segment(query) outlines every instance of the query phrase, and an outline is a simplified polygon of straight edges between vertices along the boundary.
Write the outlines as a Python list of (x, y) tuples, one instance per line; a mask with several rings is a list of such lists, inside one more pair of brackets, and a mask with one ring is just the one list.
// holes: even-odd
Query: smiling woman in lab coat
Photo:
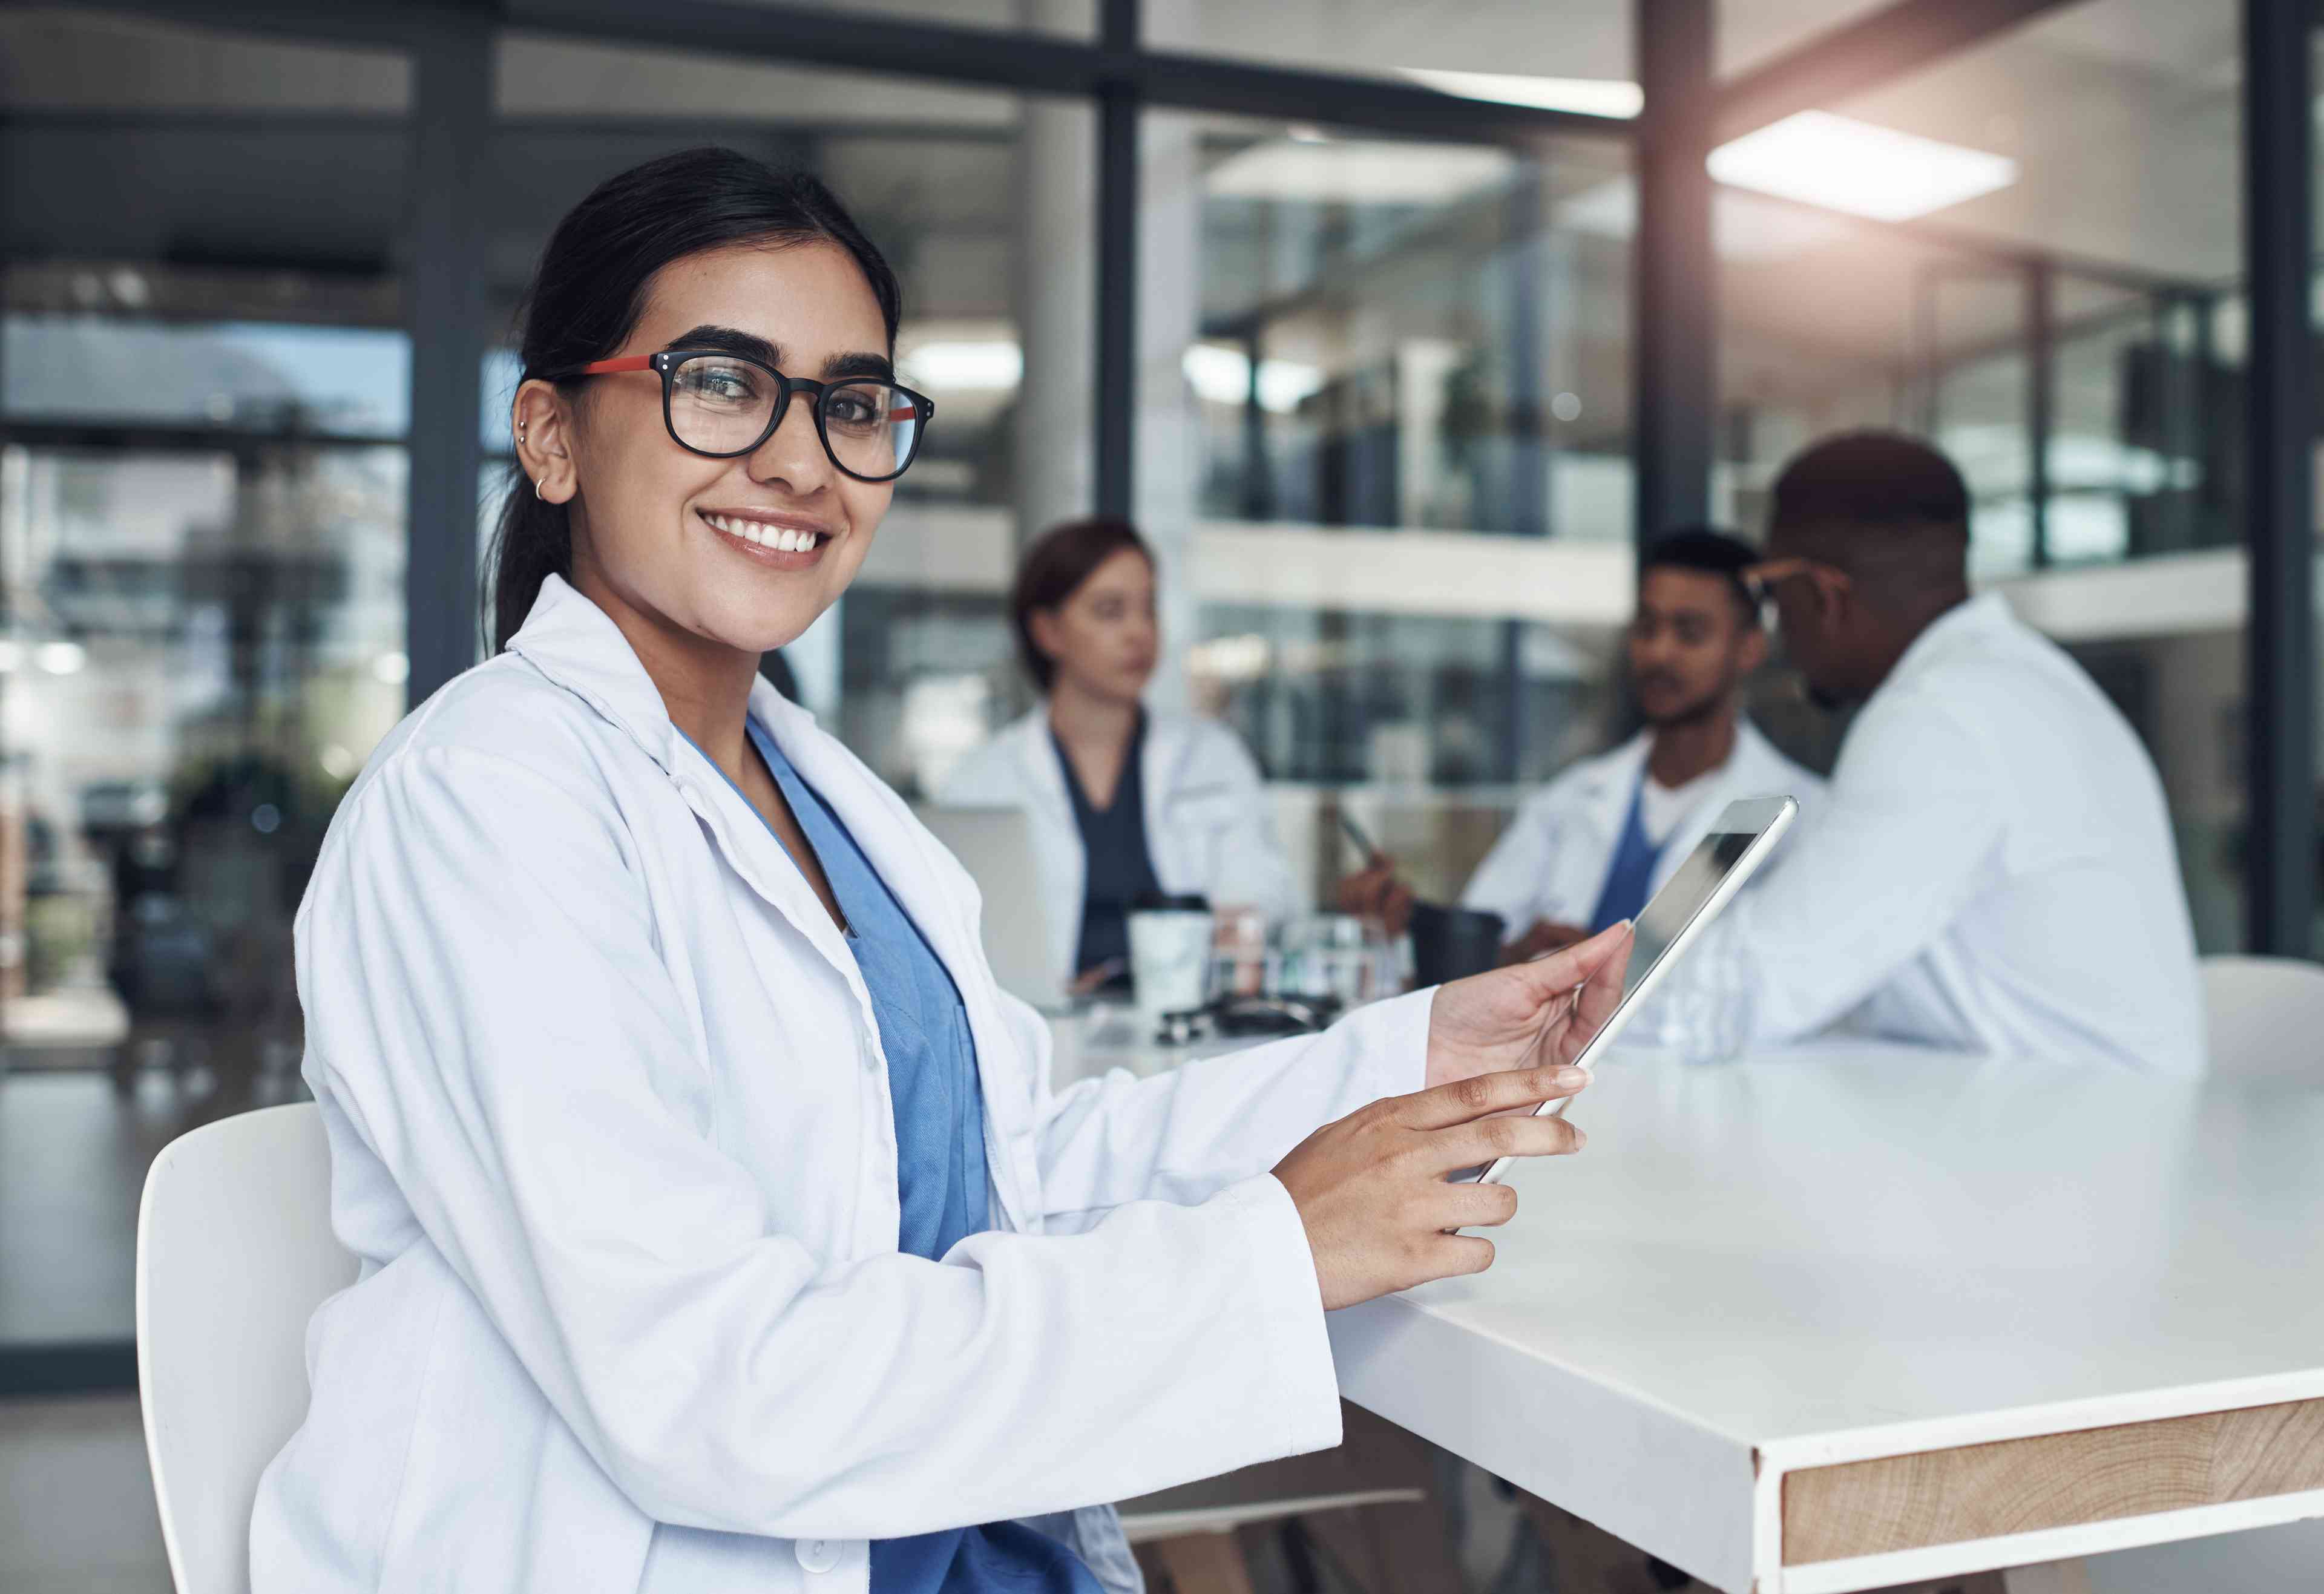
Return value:
[(607, 181), (551, 237), (529, 307), (513, 418), (521, 468), (495, 555), (495, 657), (438, 691), (384, 741), (339, 810), (296, 922), (306, 1069), (330, 1138), (333, 1226), (362, 1269), (309, 1327), (310, 1410), (261, 1482), (250, 1538), (254, 1594), (363, 1589), (1054, 1591), (1135, 1589), (1138, 1573), (1105, 1502), (1338, 1440), (1325, 1311), (1490, 1262), (1488, 1242), (1450, 1230), (1508, 1220), (1512, 1191), (1443, 1183), (1443, 1173), (1501, 1152), (1550, 1156), (1578, 1143), (1559, 1119), (1482, 1115), (1579, 1089), (1570, 1059), (1611, 1009), (1628, 945), (1614, 935), (1548, 962), (1375, 1006), (1330, 1032), (1139, 1083), (1121, 1074), (1051, 1093), (1043, 1024), (998, 990), (979, 950), (975, 889), (889, 789), (756, 676), (761, 653), (795, 639), (850, 583), (932, 410), (891, 373), (896, 278), (826, 190), (727, 151), (673, 155)]
[(1127, 910), (1147, 891), (1204, 895), (1216, 908), (1257, 907), (1277, 920), (1295, 911), (1295, 881), (1269, 824), (1259, 769), (1227, 727), (1193, 715), (1149, 713), (1141, 703), (1159, 656), (1156, 567), (1150, 548), (1127, 521), (1098, 518), (1053, 527), (1025, 553), (1011, 597), (1020, 659), (1044, 695), (1039, 705), (961, 762), (939, 793), (946, 806), (1017, 808), (1029, 815), (1057, 989), (1092, 990), (1127, 976)]

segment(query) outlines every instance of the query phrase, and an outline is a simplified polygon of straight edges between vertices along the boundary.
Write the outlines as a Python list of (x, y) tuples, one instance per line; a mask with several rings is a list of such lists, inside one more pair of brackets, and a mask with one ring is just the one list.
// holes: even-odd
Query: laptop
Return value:
[(1045, 1011), (1067, 1006), (1067, 993), (1051, 962), (1054, 941), (1048, 908), (1041, 890), (1029, 817), (1018, 808), (917, 807), (917, 815), (976, 880), (982, 897), (982, 943), (999, 985), (1014, 995)]

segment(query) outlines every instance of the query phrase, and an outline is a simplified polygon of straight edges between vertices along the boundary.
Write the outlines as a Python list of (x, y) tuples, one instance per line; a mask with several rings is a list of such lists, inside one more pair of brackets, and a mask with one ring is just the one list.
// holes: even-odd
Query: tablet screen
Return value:
[[(1634, 940), (1620, 1000), (1601, 1030), (1580, 1055), (1585, 1063), (1615, 1039), (1634, 1016), (1640, 1000), (1665, 966), (1693, 942), (1698, 933), (1758, 868), (1789, 825), (1797, 808), (1788, 798), (1741, 801), (1727, 807), (1713, 828), (1673, 872), (1634, 922)], [(1497, 1176), (1508, 1159), (1487, 1167), (1464, 1170), (1451, 1176), (1456, 1183)], [(1563, 1101), (1537, 1110), (1563, 1111)]]

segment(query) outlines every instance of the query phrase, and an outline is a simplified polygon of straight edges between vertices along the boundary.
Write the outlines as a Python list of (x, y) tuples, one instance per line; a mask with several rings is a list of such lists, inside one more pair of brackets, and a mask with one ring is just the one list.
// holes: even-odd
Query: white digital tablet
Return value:
[[(1638, 916), (1622, 996), (1613, 1014), (1575, 1060), (1586, 1067), (1612, 1044), (1678, 959), (1771, 854), (1798, 813), (1797, 803), (1789, 797), (1743, 800), (1731, 804)], [(1513, 1159), (1503, 1157), (1478, 1170), (1463, 1170), (1452, 1176), (1455, 1182), (1497, 1182)], [(1561, 1116), (1571, 1097), (1536, 1109)]]

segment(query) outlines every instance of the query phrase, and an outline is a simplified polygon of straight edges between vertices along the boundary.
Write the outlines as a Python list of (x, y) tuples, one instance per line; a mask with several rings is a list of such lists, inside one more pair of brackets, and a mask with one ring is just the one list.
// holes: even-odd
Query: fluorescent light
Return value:
[[(1249, 402), (1251, 382), (1249, 358), (1240, 351), (1208, 344), (1190, 345), (1182, 357), (1182, 372), (1199, 398), (1215, 403), (1240, 405)], [(1259, 401), (1263, 410), (1288, 414), (1324, 385), (1324, 373), (1311, 364), (1283, 360), (1261, 359), (1258, 375)]]
[(2018, 180), (2018, 163), (2007, 157), (1936, 141), (1821, 111), (1803, 111), (1714, 149), (1707, 161), (1711, 175), (1720, 182), (1814, 204), (1877, 220), (1895, 222), (1919, 217), (2009, 186)]
[(908, 373), (937, 392), (970, 391), (1009, 391), (1019, 386), (1023, 367), (1022, 349), (1016, 342), (996, 341), (933, 341), (911, 349), (901, 357)]
[(1205, 175), (1204, 187), (1210, 197), (1362, 205), (1449, 205), (1470, 192), (1505, 183), (1515, 164), (1515, 157), (1500, 149), (1359, 140), (1306, 143), (1286, 138), (1254, 144), (1227, 158)]
[(82, 645), (68, 640), (42, 643), (35, 650), (35, 660), (42, 669), (51, 674), (62, 676), (77, 673), (85, 667), (86, 652)]
[(1637, 118), (1644, 106), (1641, 86), (1628, 81), (1400, 68), (1399, 74), (1413, 81), (1460, 97), (1623, 119)]

